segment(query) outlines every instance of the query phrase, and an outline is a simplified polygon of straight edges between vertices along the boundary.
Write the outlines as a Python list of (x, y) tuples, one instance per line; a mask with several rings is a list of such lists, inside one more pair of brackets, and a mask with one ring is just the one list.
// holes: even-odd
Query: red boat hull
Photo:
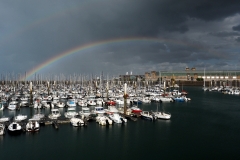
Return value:
[(104, 104), (109, 105), (116, 105), (116, 102), (114, 101), (108, 101)]
[(132, 110), (132, 113), (139, 114), (143, 111), (141, 110)]

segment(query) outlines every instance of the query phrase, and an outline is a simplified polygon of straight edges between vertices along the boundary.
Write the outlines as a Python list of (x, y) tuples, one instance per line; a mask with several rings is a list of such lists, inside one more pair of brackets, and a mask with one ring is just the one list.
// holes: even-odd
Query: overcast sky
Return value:
[[(114, 75), (124, 74), (131, 71), (135, 74), (143, 74), (147, 71), (157, 71), (166, 70), (170, 71), (183, 70), (187, 67), (194, 67), (198, 70), (205, 68), (208, 70), (240, 70), (240, 0), (234, 0), (138, 0), (42, 0), (38, 1), (30, 0), (19, 1), (13, 0), (0, 0), (0, 54), (1, 58), (0, 67), (1, 74), (11, 73), (16, 74), (23, 74), (42, 64), (52, 58), (74, 48), (98, 42), (132, 38), (132, 41), (117, 41), (114, 43), (108, 43), (86, 49), (58, 60), (38, 71), (37, 74), (99, 74), (103, 72), (107, 74)], [(133, 39), (142, 39), (142, 41), (136, 41)]]

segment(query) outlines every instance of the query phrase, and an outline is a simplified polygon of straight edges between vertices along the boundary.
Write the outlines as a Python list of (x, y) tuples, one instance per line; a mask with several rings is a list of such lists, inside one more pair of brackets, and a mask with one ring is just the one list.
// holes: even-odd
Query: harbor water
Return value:
[[(39, 133), (25, 133), (15, 136), (7, 134), (0, 136), (0, 160), (13, 159), (139, 159), (232, 159), (240, 159), (240, 95), (227, 95), (217, 92), (205, 92), (199, 87), (184, 87), (184, 90), (189, 92), (188, 96), (192, 100), (187, 102), (161, 103), (142, 104), (138, 106), (143, 110), (153, 111), (157, 110), (171, 113), (172, 116), (170, 120), (160, 120), (152, 121), (140, 119), (136, 121), (129, 121), (125, 124), (116, 124), (108, 126), (101, 126), (95, 122), (89, 122), (87, 127), (83, 127), (75, 128), (68, 123), (59, 125), (59, 129), (55, 129), (52, 125), (41, 126)], [(7, 109), (0, 111), (0, 116), (13, 116), (20, 113), (26, 114), (30, 117), (36, 110), (26, 107), (19, 110), (21, 111), (10, 111)], [(50, 113), (50, 109), (43, 109), (40, 111), (46, 115)], [(60, 109), (62, 117), (66, 109)], [(80, 106), (76, 107), (80, 110)]]

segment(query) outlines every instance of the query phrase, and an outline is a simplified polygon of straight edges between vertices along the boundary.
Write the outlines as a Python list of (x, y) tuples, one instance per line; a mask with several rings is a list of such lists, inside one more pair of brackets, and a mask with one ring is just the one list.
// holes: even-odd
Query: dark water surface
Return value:
[[(161, 103), (158, 110), (163, 110), (172, 114), (171, 120), (158, 120), (154, 122), (140, 119), (136, 122), (130, 121), (123, 125), (119, 124), (115, 124), (112, 126), (100, 126), (94, 122), (90, 122), (87, 127), (79, 128), (75, 128), (68, 124), (61, 124), (58, 130), (54, 129), (51, 125), (41, 127), (39, 133), (32, 134), (30, 133), (23, 133), (18, 136), (13, 136), (6, 134), (0, 137), (0, 160), (13, 159), (87, 159), (144, 159), (240, 159), (240, 96), (226, 95), (216, 92), (204, 92), (198, 87), (184, 87), (189, 93), (188, 97), (193, 100), (186, 103), (177, 102), (173, 103)], [(30, 108), (22, 108), (21, 111), (8, 111), (7, 109), (0, 111), (0, 115), (9, 115), (13, 116), (19, 112), (23, 114), (30, 114)], [(153, 103), (139, 106), (144, 110), (157, 110), (157, 104)], [(49, 110), (46, 109), (42, 111), (48, 116)], [(61, 112), (64, 113), (66, 109), (62, 109)]]

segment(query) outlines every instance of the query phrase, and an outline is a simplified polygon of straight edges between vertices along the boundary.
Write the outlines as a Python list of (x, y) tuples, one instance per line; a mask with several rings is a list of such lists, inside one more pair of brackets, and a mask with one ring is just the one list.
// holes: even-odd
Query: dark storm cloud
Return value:
[[(65, 65), (53, 66), (49, 70), (68, 73), (74, 70), (86, 72), (101, 72), (98, 70), (107, 70), (108, 72), (121, 71), (131, 68), (142, 69), (147, 66), (150, 69), (161, 65), (174, 64), (177, 69), (177, 64), (182, 67), (186, 64), (190, 63), (194, 64), (198, 61), (213, 60), (219, 60), (224, 57), (226, 49), (229, 55), (232, 55), (229, 43), (240, 40), (235, 36), (240, 36), (238, 23), (233, 23), (230, 28), (224, 20), (231, 16), (236, 16), (240, 11), (240, 1), (215, 0), (211, 1), (207, 0), (186, 0), (182, 1), (172, 0), (131, 0), (123, 0), (119, 1), (105, 0), (100, 1), (94, 0), (82, 1), (84, 0), (77, 0), (67, 1), (63, 0), (55, 1), (44, 0), (40, 1), (29, 1), (17, 2), (6, 1), (1, 4), (0, 9), (0, 27), (3, 31), (0, 34), (0, 55), (7, 61), (14, 61), (14, 64), (0, 64), (3, 66), (1, 70), (17, 70), (17, 72), (24, 72), (31, 69), (49, 59), (75, 47), (100, 41), (122, 38), (135, 37), (151, 37), (163, 39), (160, 43), (149, 42), (143, 43), (135, 43), (119, 45), (108, 45), (104, 48), (99, 48), (93, 49), (89, 52), (80, 53), (72, 58), (61, 62)], [(200, 24), (188, 23), (196, 21)], [(214, 22), (223, 23), (220, 25), (214, 23)], [(4, 54), (8, 54), (8, 56), (2, 56)]]
[(237, 37), (235, 40), (238, 42), (240, 42), (240, 37)]
[(235, 31), (240, 31), (240, 25), (236, 25), (238, 26), (234, 26), (231, 28)]

